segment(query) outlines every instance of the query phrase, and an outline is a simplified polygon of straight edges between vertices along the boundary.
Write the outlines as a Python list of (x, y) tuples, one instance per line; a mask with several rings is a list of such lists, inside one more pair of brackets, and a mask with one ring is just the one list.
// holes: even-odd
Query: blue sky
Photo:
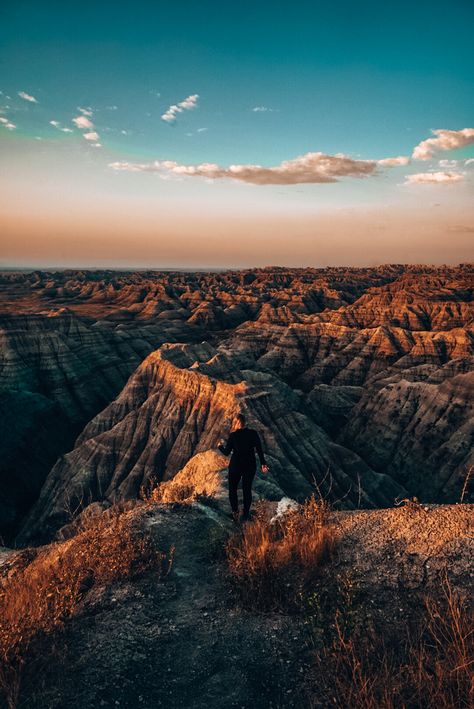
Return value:
[[(32, 222), (40, 216), (58, 227), (88, 206), (103, 229), (110, 213), (136, 214), (152, 229), (164, 254), (172, 221), (184, 233), (187, 227), (184, 211), (203, 224), (214, 215), (217, 221), (249, 214), (247, 229), (261, 231), (262, 220), (286, 217), (291, 232), (291, 218), (356, 209), (429, 210), (434, 203), (444, 209), (442, 223), (448, 226), (455, 213), (470, 230), (474, 139), (460, 131), (474, 125), (472, 35), (474, 4), (467, 2), (400, 2), (385, 3), (253, 2), (144, 2), (98, 3), (14, 2), (0, 14), (0, 147), (3, 157), (2, 189), (8, 204), (2, 207), (9, 233), (16, 239), (15, 215), (24, 195), (28, 195)], [(300, 164), (282, 168), (283, 177), (259, 173), (254, 166), (273, 167), (311, 153), (328, 155), (331, 173), (327, 180), (327, 165), (311, 164), (317, 179), (301, 177)], [(412, 158), (414, 147), (433, 136), (432, 129), (447, 131), (423, 160)], [(224, 171), (230, 165), (253, 166), (249, 179), (243, 172), (237, 180)], [(224, 172), (200, 170), (197, 175), (181, 170), (210, 163), (218, 165)], [(407, 158), (392, 168), (374, 162), (391, 156)], [(341, 167), (333, 157), (342, 154), (357, 163)], [(156, 213), (161, 213), (169, 231), (160, 233)], [(308, 243), (298, 258), (311, 259), (311, 238)], [(170, 107), (188, 101), (186, 106), (163, 119)], [(229, 254), (220, 265), (243, 265)], [(72, 122), (82, 116), (91, 123), (90, 129)], [(257, 263), (265, 253), (264, 242), (255, 252)], [(10, 248), (4, 263), (20, 259)], [(467, 256), (464, 238), (458, 256)], [(160, 265), (160, 248), (151, 257)], [(371, 224), (365, 212), (363, 224)]]

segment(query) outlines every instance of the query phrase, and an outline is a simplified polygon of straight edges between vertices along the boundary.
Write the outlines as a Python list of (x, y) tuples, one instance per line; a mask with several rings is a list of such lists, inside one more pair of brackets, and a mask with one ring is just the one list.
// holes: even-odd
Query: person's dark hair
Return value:
[(240, 423), (242, 427), (245, 426), (246, 422), (246, 418), (244, 414), (240, 413), (235, 416), (235, 419)]

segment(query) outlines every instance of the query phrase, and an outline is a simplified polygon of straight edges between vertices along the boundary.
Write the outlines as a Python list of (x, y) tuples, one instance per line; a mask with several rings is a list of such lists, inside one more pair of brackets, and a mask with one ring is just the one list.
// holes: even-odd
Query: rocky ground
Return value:
[[(178, 484), (188, 483), (190, 494), (200, 495), (193, 503), (133, 503), (130, 511), (153, 536), (161, 550), (175, 549), (170, 573), (162, 581), (152, 572), (140, 579), (94, 588), (87, 593), (76, 617), (67, 623), (63, 632), (43, 646), (44, 653), (24, 672), (21, 706), (53, 709), (103, 707), (235, 708), (325, 706), (322, 677), (315, 674), (314, 655), (333, 619), (336, 607), (353, 622), (381, 629), (393, 638), (418, 617), (425, 594), (436, 597), (442, 594), (442, 580), (447, 572), (455, 592), (471, 593), (474, 580), (474, 509), (472, 505), (449, 506), (402, 504), (398, 509), (333, 511), (327, 521), (335, 530), (337, 541), (333, 558), (324, 565), (302, 614), (262, 613), (243, 608), (228, 571), (224, 550), (226, 539), (237, 530), (226, 515), (225, 482), (225, 458), (212, 450), (197, 455), (177, 476)], [(271, 517), (277, 504), (266, 502)], [(61, 533), (67, 536), (73, 531), (74, 524)]]

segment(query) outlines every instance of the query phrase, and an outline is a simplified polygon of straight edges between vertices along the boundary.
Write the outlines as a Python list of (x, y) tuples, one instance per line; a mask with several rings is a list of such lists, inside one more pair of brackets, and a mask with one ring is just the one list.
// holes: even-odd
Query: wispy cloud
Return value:
[(251, 109), (252, 112), (260, 113), (269, 112), (274, 112), (274, 109), (262, 105), (260, 106), (256, 106)]
[(89, 107), (87, 108), (77, 107), (78, 109), (82, 114), (83, 115), (88, 117), (92, 117), (93, 113), (92, 109)]
[(100, 139), (99, 135), (96, 131), (92, 131), (83, 134), (83, 137), (87, 140), (92, 142), (96, 142)]
[(465, 128), (461, 130), (436, 129), (431, 131), (436, 137), (427, 139), (421, 142), (414, 148), (412, 156), (414, 159), (425, 160), (431, 159), (437, 152), (458, 149), (474, 143), (474, 128)]
[(206, 127), (202, 127), (193, 132), (191, 131), (186, 133), (185, 135), (188, 137), (192, 137), (198, 134), (201, 134), (208, 131), (208, 128)]
[(80, 129), (90, 129), (94, 128), (94, 126), (91, 120), (87, 117), (83, 115), (81, 115), (72, 119), (72, 122)]
[(174, 161), (162, 160), (146, 163), (114, 162), (109, 165), (114, 169), (135, 172), (156, 172), (162, 174), (197, 177), (202, 177), (210, 179), (231, 179), (257, 185), (287, 185), (305, 183), (335, 183), (342, 177), (364, 177), (375, 173), (377, 166), (377, 161), (369, 160), (354, 160), (342, 154), (332, 156), (319, 152), (309, 153), (291, 160), (285, 161), (274, 167), (263, 167), (259, 165), (232, 165), (226, 168), (210, 163), (204, 163), (196, 165), (183, 165)]
[(17, 126), (10, 121), (6, 118), (4, 117), (0, 117), (0, 124), (2, 125), (9, 130), (13, 130), (16, 129)]
[(195, 94), (189, 96), (185, 99), (177, 104), (170, 106), (164, 114), (162, 114), (161, 119), (166, 122), (171, 123), (175, 121), (177, 114), (181, 113), (186, 110), (190, 110), (194, 109), (197, 105), (199, 95)]
[(378, 160), (377, 164), (383, 167), (389, 167), (404, 166), (410, 163), (410, 158), (405, 156), (400, 156), (396, 157), (391, 157)]
[(59, 130), (65, 133), (73, 133), (73, 130), (67, 127), (63, 127), (59, 121), (55, 120), (50, 120), (50, 124), (58, 130)]
[(453, 225), (447, 228), (447, 231), (455, 233), (474, 233), (474, 226), (469, 225), (465, 225), (459, 224), (461, 225)]
[(459, 168), (459, 166), (463, 164), (463, 161), (456, 160), (442, 159), (438, 162), (439, 167), (446, 171), (447, 170), (455, 170)]
[(18, 94), (19, 97), (26, 101), (34, 103), (38, 103), (37, 99), (33, 96), (23, 91), (19, 91)]
[(435, 184), (446, 185), (460, 182), (464, 180), (464, 174), (457, 172), (440, 171), (434, 172), (418, 173), (406, 176), (405, 185), (422, 184)]

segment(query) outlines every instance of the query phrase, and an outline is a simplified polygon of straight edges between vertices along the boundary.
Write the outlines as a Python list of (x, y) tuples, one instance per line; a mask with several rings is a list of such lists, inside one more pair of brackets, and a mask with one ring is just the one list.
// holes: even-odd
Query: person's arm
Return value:
[(233, 446), (232, 433), (231, 433), (228, 438), (227, 443), (224, 445), (219, 445), (218, 448), (223, 454), (227, 456), (232, 452)]
[(254, 444), (262, 467), (267, 467), (260, 438), (259, 434), (255, 431), (255, 444)]

